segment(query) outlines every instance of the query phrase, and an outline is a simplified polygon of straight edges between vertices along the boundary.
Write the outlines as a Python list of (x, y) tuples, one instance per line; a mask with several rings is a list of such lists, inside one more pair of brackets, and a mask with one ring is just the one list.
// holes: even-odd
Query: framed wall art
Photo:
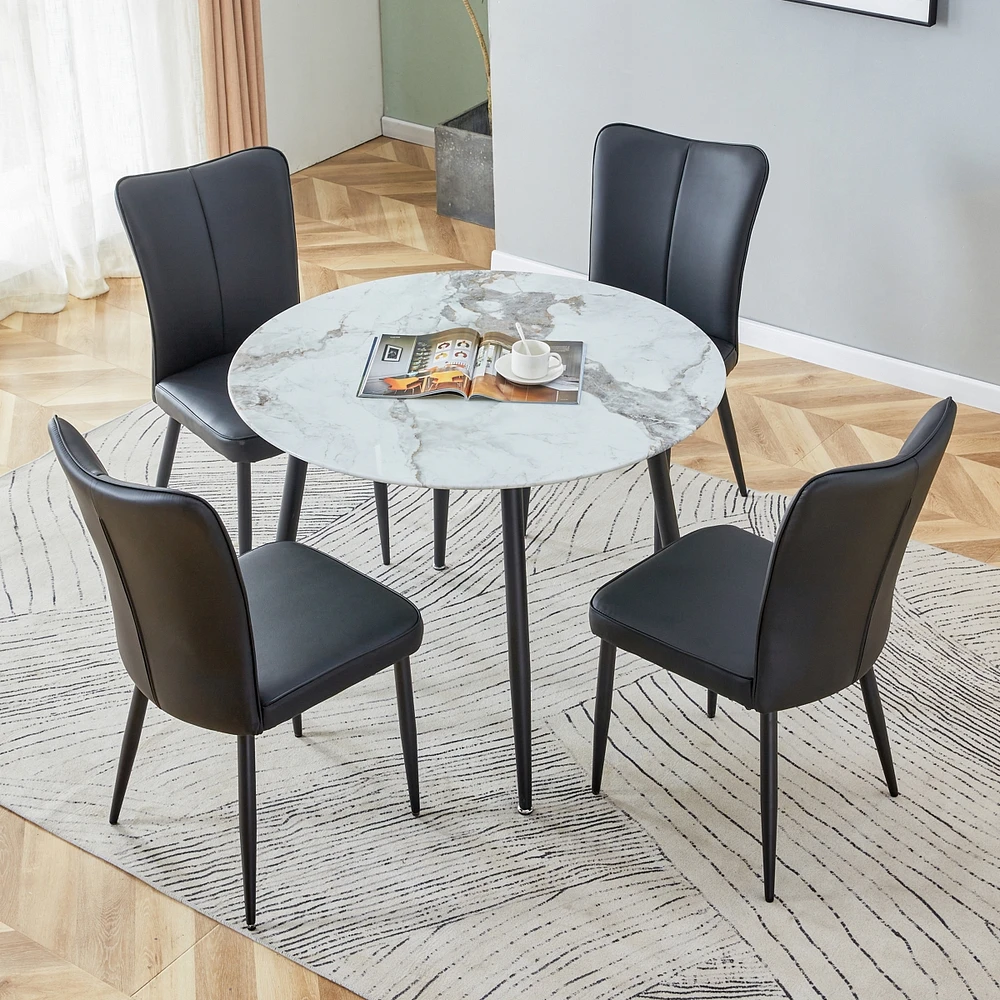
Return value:
[(938, 0), (841, 0), (841, 2), (827, 2), (827, 0), (791, 0), (795, 2), (864, 14), (927, 26), (935, 25), (937, 18)]

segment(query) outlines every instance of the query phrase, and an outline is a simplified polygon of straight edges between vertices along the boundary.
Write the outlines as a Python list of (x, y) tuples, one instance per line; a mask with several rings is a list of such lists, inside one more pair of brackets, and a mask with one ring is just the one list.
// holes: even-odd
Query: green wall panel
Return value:
[[(484, 100), (486, 95), (485, 77), (480, 49), (462, 0), (380, 0), (384, 91), (384, 113), (390, 117), (432, 126), (452, 117)], [(470, 0), (483, 29), (487, 33), (487, 0)]]

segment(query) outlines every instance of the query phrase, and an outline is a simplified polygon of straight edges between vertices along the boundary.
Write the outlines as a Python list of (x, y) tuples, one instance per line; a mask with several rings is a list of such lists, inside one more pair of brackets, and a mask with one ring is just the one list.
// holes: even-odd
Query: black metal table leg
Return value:
[(443, 489), (434, 489), (433, 494), (433, 529), (434, 533), (433, 550), (433, 565), (435, 569), (442, 570), (446, 568), (445, 560), (447, 540), (447, 531), (450, 495), (450, 491)]
[(505, 489), (501, 491), (508, 644), (508, 653), (517, 777), (519, 812), (526, 814), (532, 811), (531, 766), (531, 697), (527, 589), (524, 538), (524, 502), (522, 489)]
[(287, 461), (286, 472), (276, 537), (277, 541), (296, 541), (305, 483), (308, 469), (307, 463), (289, 455)]
[(653, 495), (657, 526), (659, 530), (659, 540), (662, 545), (668, 545), (678, 540), (680, 536), (670, 478), (670, 450), (648, 459), (648, 467)]
[(253, 528), (252, 511), (252, 495), (251, 464), (247, 462), (237, 462), (236, 466), (237, 474), (237, 504), (238, 526), (238, 553), (242, 555), (252, 549)]
[(376, 481), (373, 483), (382, 556), (384, 565), (390, 565), (390, 539), (389, 518), (387, 484)]

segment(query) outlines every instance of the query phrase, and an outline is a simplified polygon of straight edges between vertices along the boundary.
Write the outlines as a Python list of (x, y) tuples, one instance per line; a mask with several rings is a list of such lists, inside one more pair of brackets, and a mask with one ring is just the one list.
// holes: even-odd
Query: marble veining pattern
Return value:
[[(238, 412), (253, 430), (278, 447), (309, 462), (360, 478), (413, 486), (460, 489), (508, 488), (574, 480), (621, 468), (668, 449), (694, 432), (716, 408), (726, 385), (724, 366), (715, 346), (694, 324), (658, 303), (619, 289), (559, 276), (497, 271), (455, 271), (409, 275), (351, 286), (301, 303), (265, 324), (238, 350), (229, 375), (230, 392)], [(588, 350), (580, 405), (517, 404), (447, 395), (418, 399), (358, 399), (356, 393), (374, 334), (422, 335), (459, 326), (514, 334), (515, 320), (535, 339), (583, 340)]]

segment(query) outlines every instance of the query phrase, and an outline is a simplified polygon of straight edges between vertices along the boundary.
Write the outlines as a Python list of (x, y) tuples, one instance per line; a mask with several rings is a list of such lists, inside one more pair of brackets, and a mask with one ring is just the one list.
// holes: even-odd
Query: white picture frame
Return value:
[(931, 26), (936, 23), (938, 0), (838, 0), (834, 3), (829, 0), (793, 0), (793, 2), (841, 10), (926, 26)]

